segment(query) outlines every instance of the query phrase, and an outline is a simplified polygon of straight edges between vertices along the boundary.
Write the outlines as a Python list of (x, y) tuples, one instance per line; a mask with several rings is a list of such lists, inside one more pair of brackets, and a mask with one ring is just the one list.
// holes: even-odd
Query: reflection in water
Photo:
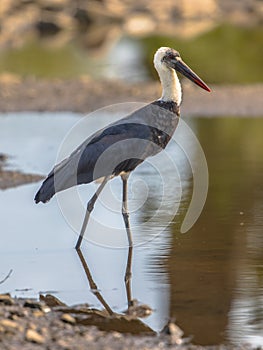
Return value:
[[(162, 191), (161, 180), (153, 166), (143, 165), (134, 173), (129, 192), (129, 204), (131, 211), (131, 224), (135, 241), (146, 243), (134, 248), (132, 291), (133, 297), (150, 305), (155, 311), (144, 322), (158, 332), (170, 318), (176, 317), (176, 321), (186, 335), (194, 335), (193, 342), (201, 344), (215, 344), (220, 342), (263, 344), (262, 334), (263, 322), (263, 242), (262, 229), (263, 225), (262, 204), (263, 140), (262, 135), (263, 119), (249, 119), (221, 118), (205, 119), (200, 118), (188, 120), (197, 135), (206, 155), (209, 171), (209, 189), (207, 201), (199, 219), (191, 230), (185, 234), (181, 234), (179, 229), (192, 195), (191, 175), (185, 161), (176, 148), (171, 147), (168, 151), (176, 160), (183, 186), (182, 199), (178, 212), (169, 227), (166, 222), (172, 202), (178, 201), (178, 175), (163, 166), (171, 190), (164, 199), (163, 210), (148, 223), (149, 218), (156, 209)], [(55, 200), (40, 209), (33, 204), (32, 199), (38, 183), (0, 192), (1, 212), (0, 281), (12, 267), (13, 274), (1, 287), (0, 292), (9, 291), (19, 296), (36, 296), (39, 291), (57, 290), (59, 298), (71, 305), (85, 301), (99, 308), (93, 294), (87, 290), (87, 284), (79, 270), (79, 263), (73, 248), (76, 238), (61, 216)], [(12, 124), (12, 117), (0, 118), (1, 150), (20, 158), (11, 161), (27, 169), (39, 170), (39, 152), (47, 141), (46, 134), (50, 143), (46, 157), (52, 164), (59, 143), (53, 130), (60, 130), (72, 126), (75, 117), (40, 118), (34, 123), (35, 116), (31, 119), (17, 116), (13, 127), (8, 128), (8, 121)], [(127, 249), (111, 249), (88, 244), (84, 248), (84, 255), (88, 260), (89, 268), (103, 296), (114, 312), (122, 312), (127, 304), (127, 295), (118, 287), (124, 284), (123, 280), (127, 258)], [(96, 213), (109, 223), (109, 227), (115, 227), (117, 221), (122, 228), (123, 224), (119, 206), (115, 212), (109, 212), (98, 203)], [(113, 180), (110, 188), (120, 203), (121, 199), (121, 182)], [(141, 206), (145, 187), (140, 178), (147, 182), (149, 192), (146, 202)], [(89, 198), (94, 189), (85, 187), (85, 199)], [(50, 167), (43, 153), (45, 168), (40, 171), (45, 173)], [(18, 147), (7, 142), (10, 137), (18, 143)], [(34, 288), (26, 292), (17, 292), (16, 289)], [(107, 233), (114, 237), (115, 229), (111, 228)], [(17, 125), (18, 139), (12, 132)], [(155, 158), (158, 163), (162, 161), (161, 154)], [(46, 126), (39, 128), (40, 119)], [(127, 239), (124, 228), (121, 236)], [(43, 135), (37, 138), (41, 128)], [(156, 236), (161, 227), (163, 232)], [(17, 220), (11, 220), (15, 214)], [(8, 129), (8, 136), (3, 132)], [(138, 211), (131, 210), (140, 207)]]
[(78, 254), (84, 270), (90, 285), (90, 288), (91, 290), (98, 299), (108, 313), (109, 315), (113, 315), (114, 313), (110, 307), (100, 293), (96, 284), (93, 279), (87, 264), (80, 249), (77, 250), (77, 254)]
[[(263, 344), (263, 260), (263, 246), (262, 223), (262, 214), (263, 210), (262, 199), (262, 191), (260, 191), (261, 198), (257, 195), (251, 211), (252, 222), (247, 223), (247, 231), (245, 244), (246, 248), (240, 261), (240, 268), (237, 275), (237, 280), (235, 290), (236, 296), (232, 303), (230, 311), (230, 319), (228, 331), (229, 337), (234, 340), (236, 335), (244, 342), (251, 342), (256, 345), (259, 344)], [(258, 290), (258, 294), (254, 292)]]
[(229, 341), (233, 343), (247, 342), (263, 345), (262, 332), (262, 301), (263, 293), (262, 280), (263, 276), (262, 253), (262, 204), (258, 199), (262, 199), (263, 141), (261, 134), (263, 119), (219, 119), (202, 119), (192, 121), (196, 128), (198, 137), (206, 155), (209, 169), (210, 183), (207, 201), (202, 214), (195, 226), (185, 235), (180, 235), (175, 225), (171, 226), (173, 237), (171, 254), (166, 265), (169, 272), (171, 289), (171, 303), (170, 312), (177, 317), (177, 321), (187, 334), (193, 334), (195, 343), (211, 344)]
[[(111, 326), (106, 327), (106, 330), (113, 330), (127, 332), (137, 334), (143, 333), (146, 334), (155, 334), (155, 332), (145, 324), (139, 320), (139, 316), (141, 318), (149, 316), (153, 312), (150, 306), (143, 304), (139, 305), (136, 300), (132, 300), (131, 283), (132, 259), (132, 254), (133, 248), (131, 245), (128, 250), (126, 269), (124, 281), (126, 286), (127, 306), (127, 310), (120, 314), (114, 312), (107, 302), (105, 300), (93, 279), (93, 278), (87, 263), (80, 249), (77, 249), (77, 253), (79, 257), (89, 283), (90, 289), (102, 305), (108, 314), (111, 318), (110, 320)], [(114, 327), (114, 319), (116, 316), (119, 321), (119, 328)], [(109, 319), (106, 319), (105, 325), (109, 324)], [(126, 274), (128, 270), (129, 274)], [(126, 317), (123, 315), (126, 314)]]

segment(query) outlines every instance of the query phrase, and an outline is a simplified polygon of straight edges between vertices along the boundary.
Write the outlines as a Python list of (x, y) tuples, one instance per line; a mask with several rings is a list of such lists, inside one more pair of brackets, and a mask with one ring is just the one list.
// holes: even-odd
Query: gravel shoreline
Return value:
[(188, 343), (186, 339), (182, 338), (182, 332), (174, 323), (170, 322), (160, 334), (145, 335), (133, 335), (126, 331), (122, 333), (115, 330), (107, 331), (102, 331), (95, 327), (90, 325), (90, 321), (96, 323), (100, 317), (99, 329), (103, 324), (105, 330), (113, 323), (117, 321), (124, 324), (132, 330), (132, 323), (137, 322), (142, 323), (135, 316), (119, 315), (120, 314), (108, 316), (105, 311), (91, 309), (84, 305), (73, 307), (68, 307), (56, 298), (49, 295), (45, 297), (40, 295), (41, 301), (30, 299), (19, 299), (13, 298), (8, 294), (0, 294), (0, 348), (4, 350), (12, 350), (16, 349), (31, 350), (39, 349), (66, 350), (75, 350), (94, 349), (109, 350), (113, 349), (117, 350), (124, 349), (135, 350), (139, 349), (150, 350), (165, 349), (198, 350), (205, 349), (209, 350), (242, 349), (252, 349), (247, 346), (238, 347), (221, 345), (215, 346), (199, 346)]

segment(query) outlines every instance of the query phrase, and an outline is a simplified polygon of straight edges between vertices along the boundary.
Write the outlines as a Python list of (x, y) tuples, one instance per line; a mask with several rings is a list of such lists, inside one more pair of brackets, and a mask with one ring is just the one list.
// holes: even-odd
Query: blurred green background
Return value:
[(258, 1), (246, 0), (239, 1), (215, 0), (198, 1), (185, 0), (178, 3), (167, 1), (161, 6), (155, 1), (130, 2), (126, 1), (78, 1), (62, 0), (34, 1), (2, 0), (0, 7), (0, 74), (8, 72), (25, 76), (70, 78), (82, 75), (89, 75), (95, 78), (109, 78), (124, 79), (128, 81), (139, 81), (156, 77), (152, 64), (153, 53), (159, 46), (170, 46), (180, 51), (183, 58), (189, 65), (193, 66), (208, 83), (225, 83), (230, 84), (257, 83), (263, 80), (262, 62), (263, 50), (262, 4)]

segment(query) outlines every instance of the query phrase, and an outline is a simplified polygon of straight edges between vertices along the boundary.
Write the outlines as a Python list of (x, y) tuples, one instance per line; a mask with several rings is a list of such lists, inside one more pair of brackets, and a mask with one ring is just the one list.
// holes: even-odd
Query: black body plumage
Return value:
[(139, 109), (122, 119), (97, 132), (90, 137), (75, 150), (70, 156), (54, 167), (42, 184), (35, 197), (36, 203), (41, 202), (46, 202), (53, 197), (54, 194), (58, 192), (79, 184), (89, 183), (99, 178), (110, 175), (116, 176), (124, 172), (127, 173), (133, 170), (148, 157), (156, 154), (166, 147), (174, 132), (178, 123), (179, 111), (179, 106), (173, 101), (166, 101), (158, 100)]

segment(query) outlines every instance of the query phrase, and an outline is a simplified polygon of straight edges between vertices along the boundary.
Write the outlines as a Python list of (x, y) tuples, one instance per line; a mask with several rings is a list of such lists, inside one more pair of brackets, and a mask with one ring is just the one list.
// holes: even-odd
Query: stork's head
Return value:
[(172, 69), (182, 74), (189, 79), (199, 86), (206, 90), (210, 92), (210, 88), (198, 77), (198, 75), (193, 72), (183, 61), (178, 51), (168, 47), (160, 47), (156, 52), (154, 56), (154, 65), (159, 74), (159, 75)]

